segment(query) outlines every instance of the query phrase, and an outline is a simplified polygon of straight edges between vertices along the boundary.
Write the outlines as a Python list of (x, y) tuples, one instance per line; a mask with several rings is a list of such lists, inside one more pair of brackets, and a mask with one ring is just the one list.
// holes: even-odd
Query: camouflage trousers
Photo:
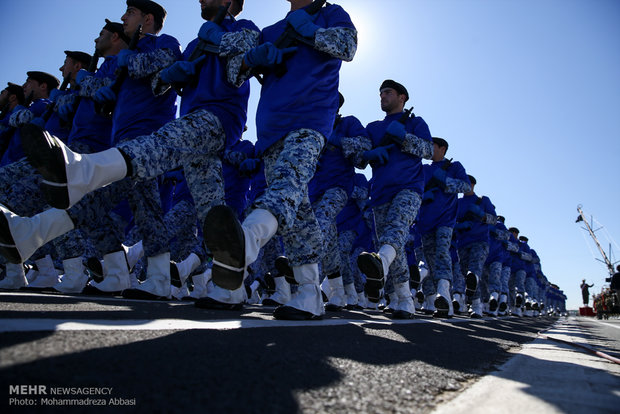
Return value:
[(501, 290), (501, 281), (502, 263), (497, 261), (496, 261), (489, 264), (483, 268), (482, 281), (482, 286), (483, 290), (482, 295), (484, 299), (489, 298), (490, 293), (495, 292), (499, 293)]
[(321, 263), (324, 277), (338, 272), (342, 272), (342, 267), (341, 250), (339, 249), (338, 234), (336, 223), (336, 217), (344, 207), (348, 201), (348, 197), (345, 190), (339, 187), (335, 187), (327, 190), (320, 199), (314, 202), (312, 206), (316, 217), (322, 232), (324, 243), (323, 257)]
[(525, 281), (525, 291), (531, 300), (537, 300), (538, 298), (538, 287), (535, 276), (526, 276)]
[(156, 179), (150, 179), (137, 182), (128, 177), (88, 194), (67, 211), (76, 226), (84, 230), (88, 237), (92, 238), (104, 254), (113, 251), (118, 251), (124, 239), (124, 229), (117, 229), (108, 233), (98, 234), (98, 225), (104, 217), (108, 216), (117, 205), (126, 198), (129, 202), (137, 229), (139, 238), (143, 241), (145, 256), (150, 257), (169, 251), (169, 236), (163, 217), (158, 187)]
[(205, 252), (202, 246), (202, 239), (199, 240), (196, 213), (194, 206), (189, 200), (182, 200), (173, 206), (164, 216), (164, 221), (171, 237), (170, 246), (171, 260), (177, 261), (184, 260), (190, 253), (194, 253), (203, 260), (206, 258)]
[(353, 281), (355, 288), (358, 293), (364, 292), (364, 289), (366, 281), (366, 276), (362, 273), (357, 265), (357, 258), (364, 250), (361, 246), (354, 249), (349, 257), (349, 266), (352, 272), (353, 277)]
[(433, 231), (422, 236), (422, 243), (424, 254), (429, 268), (430, 276), (436, 283), (442, 279), (452, 281), (452, 261), (450, 253), (450, 246), (452, 238), (453, 228), (446, 226), (441, 226)]
[(358, 236), (356, 231), (352, 230), (348, 230), (338, 234), (338, 252), (340, 255), (341, 267), (340, 267), (344, 286), (345, 285), (352, 283), (363, 286), (362, 282), (355, 279), (359, 279), (359, 269), (358, 269), (355, 261), (357, 256), (353, 257), (352, 252), (354, 243)]
[(509, 283), (509, 291), (511, 299), (511, 303), (515, 303), (515, 298), (517, 293), (524, 295), (525, 291), (525, 287), (526, 271), (522, 269), (516, 271), (512, 273)]
[(510, 266), (504, 264), (502, 267), (501, 274), (501, 288), (500, 292), (503, 294), (508, 294), (509, 290), (509, 283), (511, 272)]
[(278, 220), (278, 232), (282, 237), (285, 251), (292, 267), (306, 264), (319, 263), (323, 252), (323, 239), (321, 229), (316, 218), (308, 197), (308, 184), (314, 174), (320, 153), (325, 143), (325, 138), (318, 132), (308, 129), (300, 129), (290, 133), (283, 139), (271, 146), (263, 155), (267, 187), (264, 192), (253, 204), (252, 208), (258, 208), (270, 211)]
[(391, 202), (378, 206), (373, 207), (379, 247), (385, 244), (391, 245), (396, 250), (396, 257), (390, 266), (386, 281), (385, 293), (389, 294), (394, 290), (393, 285), (403, 283), (409, 281), (409, 272), (406, 254), (405, 247), (409, 234), (409, 230), (418, 213), (421, 203), (421, 196), (412, 190), (405, 189), (400, 191)]
[(465, 290), (465, 282), (464, 277), (462, 274), (461, 268), (460, 261), (453, 261), (452, 264), (453, 275), (452, 284), (452, 294), (457, 293), (464, 294)]
[[(474, 242), (458, 249), (459, 258), (463, 277), (469, 272), (472, 272), (478, 276), (480, 281), (482, 278), (483, 267), (489, 252), (489, 246), (488, 242), (484, 242)], [(480, 282), (472, 299), (479, 299), (481, 296)]]
[(213, 206), (224, 204), (224, 191), (222, 165), (218, 152), (224, 148), (225, 142), (225, 133), (219, 120), (214, 114), (203, 109), (195, 111), (168, 123), (152, 134), (138, 137), (119, 144), (117, 148), (130, 158), (133, 171), (133, 178), (137, 180), (153, 178), (178, 167), (183, 167), (186, 181), (194, 202), (199, 221), (202, 224), (207, 213)]

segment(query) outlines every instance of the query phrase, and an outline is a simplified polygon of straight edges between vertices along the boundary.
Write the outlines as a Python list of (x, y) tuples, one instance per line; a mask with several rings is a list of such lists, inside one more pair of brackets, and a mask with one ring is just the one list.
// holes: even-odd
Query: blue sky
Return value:
[[(609, 250), (604, 232), (620, 243), (620, 185), (618, 169), (620, 150), (619, 116), (620, 112), (620, 2), (611, 0), (334, 0), (349, 12), (359, 31), (359, 49), (353, 62), (343, 64), (340, 89), (347, 99), (341, 113), (355, 115), (365, 124), (383, 117), (379, 104), (378, 87), (388, 77), (407, 86), (415, 113), (426, 120), (433, 135), (445, 138), (450, 144), (448, 156), (460, 161), (478, 181), (476, 193), (489, 196), (508, 225), (518, 227), (541, 257), (543, 270), (551, 281), (560, 285), (568, 296), (569, 309), (580, 305), (579, 285), (583, 277), (596, 286), (590, 290), (597, 293), (604, 284), (606, 270), (576, 221), (578, 203), (604, 227), (600, 233), (605, 250)], [(28, 70), (44, 70), (59, 76), (65, 49), (91, 52), (105, 17), (118, 22), (125, 9), (125, 1), (23, 0), (16, 2), (0, 0), (0, 47), (3, 53), (0, 82), (24, 82)], [(169, 13), (163, 32), (177, 37), (183, 46), (195, 37), (201, 23), (198, 0), (160, 0)], [(252, 20), (261, 28), (285, 16), (290, 4), (284, 0), (249, 0), (241, 17)], [(252, 83), (247, 139), (254, 135), (254, 118), (259, 85)], [(620, 251), (613, 245), (614, 260), (620, 260)]]

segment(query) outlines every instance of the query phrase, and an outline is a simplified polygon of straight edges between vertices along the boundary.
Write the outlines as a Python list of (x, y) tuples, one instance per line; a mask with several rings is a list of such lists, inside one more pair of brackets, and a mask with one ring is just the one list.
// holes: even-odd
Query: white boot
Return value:
[(6, 223), (0, 223), (0, 231), (4, 239), (11, 240), (13, 242), (0, 245), (2, 253), (6, 256), (7, 260), (14, 263), (20, 263), (26, 260), (40, 247), (59, 236), (68, 232), (74, 228), (74, 225), (66, 211), (57, 209), (50, 209), (31, 217), (23, 217), (16, 215), (5, 207), (0, 204), (0, 211), (6, 220)]
[(388, 244), (383, 244), (380, 249), (378, 253), (381, 258), (381, 260), (383, 267), (383, 274), (385, 278), (388, 274), (390, 265), (394, 260), (396, 256), (396, 251), (392, 246)]
[(415, 308), (408, 281), (394, 285), (397, 303), (389, 305), (395, 310), (392, 316), (395, 319), (412, 319), (415, 313)]
[(424, 303), (422, 307), (424, 313), (429, 315), (433, 315), (436, 310), (434, 303), (435, 299), (434, 295), (430, 295), (425, 297)]
[(104, 255), (102, 265), (103, 277), (103, 281), (99, 283), (92, 281), (91, 280), (90, 285), (100, 291), (108, 293), (119, 293), (132, 287), (130, 279), (132, 277), (129, 272), (125, 252), (123, 251), (118, 251)]
[(86, 285), (89, 276), (84, 272), (85, 268), (83, 264), (82, 256), (63, 260), (64, 275), (62, 275), (59, 283), (54, 286), (54, 289), (62, 293), (81, 293)]
[(460, 314), (461, 312), (465, 312), (466, 310), (464, 306), (464, 301), (462, 297), (463, 295), (459, 293), (454, 293), (453, 296), (452, 304), (453, 308), (453, 312), (456, 312), (456, 314)]
[(275, 234), (278, 228), (278, 223), (276, 217), (268, 211), (263, 209), (255, 209), (249, 214), (240, 226), (235, 213), (229, 206), (219, 205), (214, 207), (208, 212), (203, 226), (205, 235), (205, 244), (213, 255), (212, 281), (223, 288), (235, 290), (240, 287), (247, 276), (247, 266), (254, 262), (257, 258), (260, 250)]
[[(44, 178), (41, 185), (43, 189), (54, 196), (49, 201), (52, 206), (66, 209), (74, 205), (86, 194), (126, 177), (127, 173), (127, 164), (120, 151), (114, 148), (95, 153), (87, 154), (74, 153), (60, 140), (45, 132), (47, 139), (55, 139), (54, 145), (60, 149), (64, 158), (64, 167), (66, 178), (66, 183), (55, 182), (58, 176), (48, 174), (38, 165), (34, 164)], [(61, 168), (61, 165), (51, 165), (46, 169)]]
[(258, 289), (260, 285), (259, 281), (255, 279), (255, 281), (251, 283), (249, 288), (250, 292), (250, 294), (247, 300), (248, 305), (249, 304), (256, 304), (260, 303), (260, 296), (258, 293)]
[(320, 286), (323, 293), (329, 298), (331, 295), (331, 289), (330, 280), (327, 276), (323, 281)]
[(345, 295), (346, 293), (346, 298), (347, 308), (354, 309), (358, 306), (358, 295), (355, 289), (354, 283), (350, 283), (345, 285), (344, 284)]
[(279, 319), (321, 319), (324, 312), (322, 296), (319, 284), (319, 272), (318, 263), (296, 266), (292, 267), (295, 279), (299, 283), (298, 291), (294, 298), (284, 306), (277, 308), (274, 312), (274, 318)]
[(171, 295), (174, 299), (181, 300), (185, 297), (188, 297), (190, 293), (189, 290), (185, 284), (178, 288), (174, 286), (171, 286)]
[(12, 290), (16, 290), (21, 288), (27, 286), (27, 280), (25, 274), (24, 268), (22, 263), (17, 264), (11, 263), (6, 263), (5, 274), (5, 278), (0, 281), (0, 289)]
[(247, 292), (245, 286), (243, 285), (237, 289), (233, 290), (224, 289), (211, 281), (207, 283), (207, 296), (196, 300), (195, 305), (200, 308), (230, 310), (240, 310), (247, 299)]
[(420, 303), (418, 299), (415, 294), (417, 292), (412, 291), (412, 294), (414, 302), (414, 306), (417, 311), (422, 311), (423, 303)]
[(154, 300), (171, 299), (170, 272), (170, 253), (166, 252), (155, 256), (147, 258), (146, 280), (140, 284), (137, 289), (128, 289), (123, 292), (124, 297), (132, 299), (141, 299)]
[(242, 223), (242, 227), (244, 231), (245, 241), (245, 267), (257, 260), (260, 249), (276, 234), (278, 227), (278, 223), (276, 218), (270, 211), (263, 209), (255, 209), (250, 213)]
[(396, 308), (397, 308), (399, 299), (397, 294), (396, 291), (390, 292), (392, 293), (387, 294), (387, 299), (389, 299), (389, 304), (386, 302), (388, 302), (385, 297), (381, 299), (380, 304), (380, 306), (383, 306), (383, 312), (386, 313), (393, 313)]
[(345, 288), (343, 282), (342, 275), (335, 278), (329, 279), (330, 288), (330, 292), (328, 295), (328, 303), (325, 305), (327, 310), (335, 311), (340, 310), (346, 306), (347, 302), (345, 292)]
[(522, 317), (523, 315), (523, 313), (521, 307), (515, 307), (517, 306), (513, 307), (511, 313), (513, 316)]
[(143, 243), (141, 241), (131, 246), (122, 245), (122, 247), (125, 252), (129, 269), (133, 269), (133, 268), (144, 255)]
[(285, 304), (291, 300), (291, 289), (290, 285), (284, 276), (280, 276), (273, 278), (275, 285), (275, 293), (269, 298), (263, 300), (263, 304), (266, 306), (279, 306)]
[(474, 299), (472, 301), (470, 317), (473, 318), (482, 318), (483, 316), (483, 304), (482, 304), (480, 299)]
[(426, 263), (422, 261), (420, 261), (418, 265), (418, 266), (420, 273), (420, 285), (419, 289), (421, 289), (422, 283), (427, 276), (429, 275), (429, 272), (428, 267)]
[(368, 306), (368, 302), (366, 296), (364, 292), (358, 292), (357, 295), (357, 304), (363, 308), (365, 308)]
[(180, 283), (181, 286), (185, 285), (186, 280), (194, 270), (200, 266), (201, 262), (199, 257), (195, 253), (191, 253), (188, 257), (180, 262), (171, 262), (171, 278), (176, 280), (176, 283)]
[(47, 255), (41, 259), (34, 260), (38, 270), (35, 274), (36, 276), (33, 280), (29, 280), (27, 288), (41, 289), (52, 288), (59, 283), (59, 271), (54, 267), (54, 263), (50, 255)]
[(507, 315), (506, 314), (507, 304), (507, 296), (506, 294), (502, 294), (499, 296), (498, 315), (503, 316)]
[(211, 278), (211, 269), (208, 269), (203, 273), (192, 276), (193, 285), (193, 289), (189, 296), (191, 298), (198, 299), (204, 297), (206, 297), (207, 293), (207, 283)]
[(434, 316), (443, 318), (447, 317), (448, 318), (454, 315), (452, 299), (450, 293), (450, 281), (446, 279), (440, 279), (437, 283), (437, 292), (434, 304), (437, 310), (434, 314)]
[(497, 292), (491, 292), (489, 302), (489, 311), (488, 313), (493, 316), (497, 316), (498, 314), (499, 302), (499, 293)]

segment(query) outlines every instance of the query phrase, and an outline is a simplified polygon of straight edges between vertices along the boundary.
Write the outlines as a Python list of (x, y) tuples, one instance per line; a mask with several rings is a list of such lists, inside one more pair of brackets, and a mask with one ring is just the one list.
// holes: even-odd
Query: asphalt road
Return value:
[[(0, 406), (3, 412), (109, 412), (121, 410), (137, 412), (266, 413), (406, 413), (427, 412), (457, 395), (482, 376), (495, 370), (517, 351), (555, 323), (558, 318), (487, 318), (480, 320), (457, 317), (442, 322), (420, 314), (415, 320), (393, 322), (379, 311), (329, 313), (324, 321), (290, 323), (272, 320), (271, 309), (248, 305), (242, 312), (209, 311), (195, 308), (191, 303), (135, 301), (103, 298), (41, 294), (1, 293), (0, 298)], [(599, 345), (618, 356), (617, 329), (592, 322)], [(49, 406), (51, 398), (80, 400), (105, 397), (107, 407), (77, 406), (65, 401), (59, 406)], [(68, 393), (72, 387), (82, 392), (109, 392), (101, 396), (77, 395), (68, 396), (50, 395), (52, 389)], [(42, 386), (46, 393), (22, 394), (19, 385)], [(28, 402), (35, 406), (17, 405)]]

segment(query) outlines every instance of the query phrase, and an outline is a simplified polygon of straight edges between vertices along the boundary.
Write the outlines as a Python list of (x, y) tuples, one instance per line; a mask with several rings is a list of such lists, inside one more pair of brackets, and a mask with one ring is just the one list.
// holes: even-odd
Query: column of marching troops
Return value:
[[(249, 20), (237, 18), (243, 8), (243, 0), (201, 0), (199, 9), (205, 22), (184, 50), (174, 37), (161, 33), (167, 11), (151, 0), (128, 0), (120, 23), (106, 20), (95, 41), (95, 54), (66, 50), (61, 81), (47, 72), (30, 71), (23, 86), (9, 82), (1, 96), (0, 239), (1, 289), (54, 291), (73, 294), (120, 295), (127, 298), (192, 300), (199, 308), (235, 310), (247, 303), (274, 307), (275, 319), (320, 320), (326, 312), (380, 308), (393, 319), (410, 319), (419, 311), (443, 319), (454, 315), (535, 316), (565, 312), (565, 295), (544, 276), (538, 256), (516, 227), (507, 228), (488, 197), (475, 194), (476, 179), (457, 161), (446, 157), (449, 145), (445, 139), (432, 137), (425, 121), (406, 107), (410, 95), (403, 84), (389, 79), (379, 85), (380, 105), (387, 116), (364, 127), (356, 117), (339, 114), (346, 98), (338, 92), (340, 63), (353, 60), (357, 45), (357, 31), (343, 7), (320, 0), (290, 0), (291, 13), (261, 31)], [(260, 80), (255, 143), (243, 138), (252, 76)], [(355, 171), (372, 166), (372, 180)]]

